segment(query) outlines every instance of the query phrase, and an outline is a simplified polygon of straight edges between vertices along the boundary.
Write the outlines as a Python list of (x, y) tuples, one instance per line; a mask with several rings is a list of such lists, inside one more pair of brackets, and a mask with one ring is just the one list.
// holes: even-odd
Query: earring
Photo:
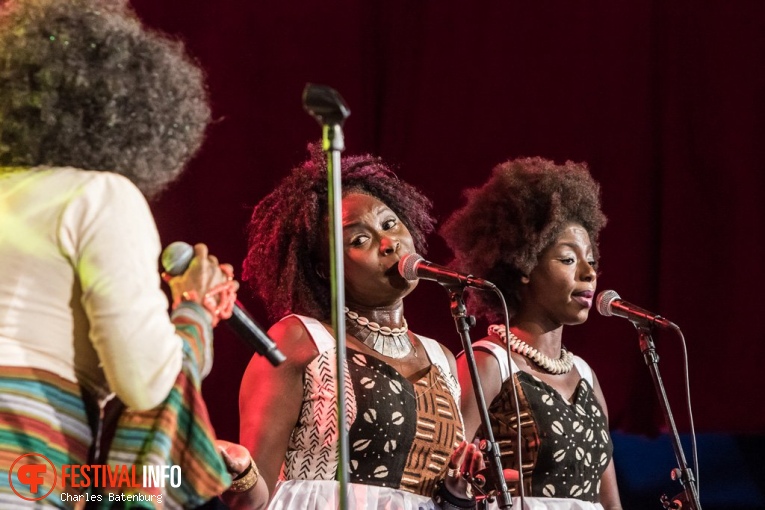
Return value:
[(317, 266), (315, 269), (315, 271), (319, 278), (323, 280), (328, 280), (328, 279), (327, 275), (323, 272), (321, 268)]

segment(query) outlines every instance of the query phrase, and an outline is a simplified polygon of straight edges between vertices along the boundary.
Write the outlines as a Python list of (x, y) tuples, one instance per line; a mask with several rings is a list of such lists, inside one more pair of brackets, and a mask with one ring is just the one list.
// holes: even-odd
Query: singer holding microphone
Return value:
[[(0, 296), (0, 508), (31, 507), (54, 484), (50, 468), (37, 493), (17, 494), (25, 485), (9, 486), (9, 479), (20, 479), (9, 470), (18, 457), (32, 453), (45, 456), (60, 473), (63, 465), (118, 463), (139, 465), (152, 464), (181, 465), (183, 485), (166, 489), (161, 507), (194, 507), (227, 488), (231, 480), (217, 449), (199, 386), (212, 365), (212, 325), (230, 312), (237, 285), (228, 266), (220, 266), (202, 244), (194, 246), (194, 258), (186, 272), (169, 280), (175, 307), (170, 317), (157, 269), (161, 241), (145, 197), (155, 196), (178, 176), (201, 143), (210, 114), (201, 70), (185, 55), (181, 44), (144, 29), (125, 2), (90, 0), (21, 0), (6, 3), (0, 11)], [(119, 416), (109, 452), (95, 441), (104, 434), (103, 411), (114, 394), (128, 409)], [(60, 482), (42, 503), (69, 508), (74, 500), (62, 501)], [(68, 485), (66, 491), (73, 498), (79, 489)]]
[[(612, 455), (612, 444), (609, 435), (606, 404), (599, 383), (587, 363), (563, 346), (563, 328), (585, 322), (592, 306), (597, 283), (598, 234), (607, 221), (600, 208), (599, 188), (585, 165), (568, 162), (560, 166), (538, 157), (509, 161), (496, 167), (487, 183), (466, 193), (467, 203), (447, 220), (441, 232), (454, 252), (456, 266), (492, 281), (504, 293), (510, 313), (510, 331), (505, 331), (501, 305), (493, 292), (470, 292), (471, 310), (493, 322), (486, 338), (473, 344), (485, 399), (488, 406), (492, 430), (500, 449), (503, 468), (517, 470), (516, 404), (512, 384), (517, 390), (521, 418), (525, 509), (621, 510)], [(466, 438), (482, 437), (480, 418), (465, 357), (457, 358)], [(518, 482), (509, 486), (515, 499), (519, 494)]]
[(331, 328), (326, 159), (317, 144), (310, 159), (297, 168), (254, 208), (249, 229), (249, 253), (244, 265), (244, 277), (264, 301), (273, 319), (281, 319), (268, 331), (288, 360), (273, 370), (262, 357), (253, 357), (245, 373), (240, 390), (240, 441), (249, 450), (259, 470), (259, 480), (251, 487), (237, 487), (223, 495), (231, 508), (263, 508), (272, 494), (269, 508), (320, 510), (337, 508), (338, 443), (336, 377), (346, 377), (348, 393), (344, 411), (348, 415), (350, 453), (349, 508), (398, 510), (474, 508), (461, 472), (474, 472), (481, 467), (481, 456), (475, 446), (464, 441), (453, 355), (436, 341), (413, 333), (404, 317), (403, 300), (417, 285), (399, 276), (398, 263), (403, 256), (425, 249), (425, 235), (433, 230), (429, 201), (411, 186), (399, 180), (379, 159), (369, 156), (347, 156), (342, 161), (342, 214), (346, 295), (347, 365), (336, 374), (334, 337)]

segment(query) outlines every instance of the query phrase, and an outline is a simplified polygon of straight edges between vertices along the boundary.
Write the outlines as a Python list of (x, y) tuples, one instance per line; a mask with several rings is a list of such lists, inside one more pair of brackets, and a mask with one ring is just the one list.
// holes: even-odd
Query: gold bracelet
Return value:
[(254, 486), (255, 486), (259, 478), (259, 472), (252, 458), (250, 464), (246, 470), (239, 475), (232, 483), (228, 490), (232, 492), (245, 492), (249, 490)]

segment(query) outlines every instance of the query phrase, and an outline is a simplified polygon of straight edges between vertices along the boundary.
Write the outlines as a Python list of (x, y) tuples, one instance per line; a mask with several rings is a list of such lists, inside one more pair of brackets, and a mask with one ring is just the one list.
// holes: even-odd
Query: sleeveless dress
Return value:
[[(347, 391), (344, 409), (347, 417), (350, 457), (348, 509), (356, 510), (422, 510), (438, 508), (431, 498), (437, 482), (444, 477), (451, 454), (464, 438), (462, 418), (459, 409), (459, 387), (440, 345), (433, 340), (418, 336), (431, 362), (429, 369), (418, 381), (411, 382), (385, 362), (349, 348), (347, 362), (343, 372)], [(338, 506), (338, 484), (335, 480), (338, 467), (337, 450), (339, 432), (337, 427), (335, 341), (321, 323), (308, 317), (294, 316), (302, 321), (320, 353), (305, 369), (303, 402), (298, 422), (292, 433), (279, 481), (269, 505), (269, 509), (332, 509)]]
[[(473, 345), (474, 349), (492, 354), (498, 362), (503, 383), (501, 390), (488, 407), (494, 436), (499, 446), (503, 468), (518, 469), (515, 454), (517, 444), (515, 404), (511, 384), (515, 384), (519, 397), (523, 449), (522, 454), (525, 498), (523, 510), (594, 510), (603, 508), (599, 502), (600, 480), (611, 459), (613, 450), (605, 415), (594, 393), (592, 370), (582, 358), (575, 356), (574, 363), (581, 377), (575, 393), (570, 403), (553, 388), (532, 374), (519, 370), (514, 360), (509, 367), (507, 349), (487, 340), (480, 340)], [(517, 484), (508, 484), (516, 508), (520, 508)]]

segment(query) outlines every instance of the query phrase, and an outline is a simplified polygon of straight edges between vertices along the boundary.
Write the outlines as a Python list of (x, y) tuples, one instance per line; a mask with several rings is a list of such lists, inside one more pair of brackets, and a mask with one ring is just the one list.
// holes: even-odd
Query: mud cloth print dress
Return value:
[[(533, 375), (519, 370), (514, 362), (509, 366), (506, 348), (486, 340), (474, 342), (473, 349), (491, 353), (499, 364), (503, 383), (501, 391), (489, 405), (489, 413), (495, 439), (499, 445), (503, 467), (517, 470), (516, 451), (516, 415), (511, 384), (515, 384), (519, 395), (524, 450), (522, 452), (525, 498), (523, 510), (598, 510), (603, 508), (599, 501), (600, 480), (611, 459), (613, 450), (605, 415), (594, 393), (592, 370), (582, 358), (574, 357), (575, 366), (581, 378), (570, 403), (550, 386)], [(509, 486), (513, 498), (514, 508), (521, 508), (517, 484)], [(496, 503), (490, 508), (497, 508)]]
[[(385, 362), (349, 348), (347, 362), (343, 370), (347, 391), (345, 406), (350, 446), (349, 508), (355, 510), (401, 510), (438, 508), (431, 499), (437, 481), (444, 477), (450, 455), (463, 439), (463, 424), (459, 409), (459, 387), (440, 345), (432, 339), (419, 337), (431, 362), (430, 370), (417, 381), (411, 382)], [(305, 369), (303, 402), (298, 423), (293, 431), (280, 478), (269, 509), (332, 509), (338, 506), (338, 484), (335, 479), (338, 466), (337, 453), (338, 435), (336, 402), (335, 341), (319, 321), (301, 316), (294, 316), (301, 320), (318, 348), (319, 354)]]

